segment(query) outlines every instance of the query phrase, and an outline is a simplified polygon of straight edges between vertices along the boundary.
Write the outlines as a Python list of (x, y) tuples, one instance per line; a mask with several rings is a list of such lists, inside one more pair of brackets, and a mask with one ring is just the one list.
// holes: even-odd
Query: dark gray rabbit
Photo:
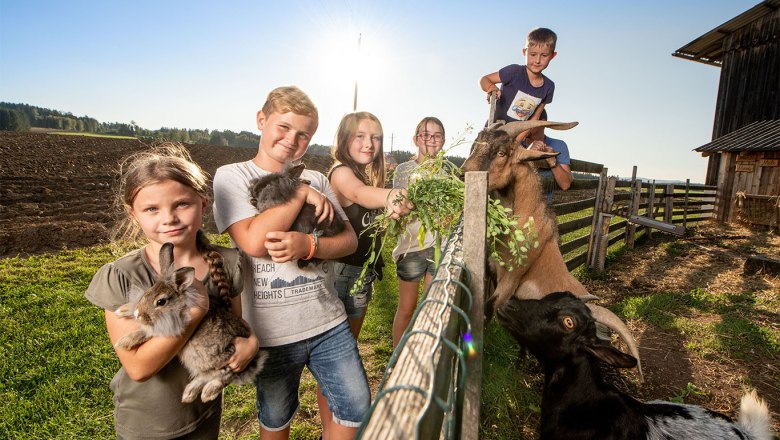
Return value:
[[(233, 341), (234, 337), (249, 337), (250, 330), (246, 323), (230, 311), (229, 299), (210, 297), (208, 314), (202, 320), (193, 334), (178, 354), (179, 359), (190, 375), (190, 381), (183, 392), (182, 403), (193, 402), (199, 394), (203, 403), (215, 399), (228, 383), (243, 384), (252, 383), (264, 364), (267, 353), (259, 352), (243, 371), (235, 373), (229, 367), (217, 368), (226, 363), (235, 351)], [(140, 325), (140, 329), (121, 338), (115, 345), (120, 348), (129, 349), (142, 343), (154, 336), (180, 336), (189, 322), (189, 309), (198, 304), (200, 296), (192, 285), (196, 272), (191, 266), (173, 270), (173, 245), (165, 242), (160, 251), (160, 274), (155, 284), (135, 300), (118, 308), (114, 313), (120, 317), (134, 317)]]
[[(251, 180), (249, 190), (252, 197), (251, 202), (261, 212), (267, 209), (286, 203), (294, 197), (296, 191), (300, 185), (310, 183), (300, 177), (305, 167), (304, 163), (296, 165), (289, 165), (280, 172), (268, 174), (260, 178)], [(331, 222), (327, 220), (321, 223), (317, 223), (314, 204), (305, 203), (289, 230), (310, 234), (317, 230), (320, 236), (333, 236), (342, 232), (346, 223), (336, 214)], [(298, 266), (302, 268), (309, 264), (321, 261), (320, 259), (313, 258), (309, 260), (298, 259)]]

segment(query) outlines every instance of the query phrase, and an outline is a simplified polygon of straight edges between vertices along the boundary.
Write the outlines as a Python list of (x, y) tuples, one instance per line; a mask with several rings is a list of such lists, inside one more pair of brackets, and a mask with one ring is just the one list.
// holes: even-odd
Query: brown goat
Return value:
[[(497, 279), (496, 289), (487, 301), (493, 312), (514, 295), (520, 299), (540, 299), (551, 292), (569, 291), (584, 301), (595, 299), (579, 281), (571, 275), (560, 253), (556, 219), (543, 198), (542, 185), (534, 161), (555, 156), (559, 154), (528, 150), (518, 145), (514, 140), (518, 133), (540, 126), (556, 129), (570, 129), (578, 124), (547, 121), (521, 121), (507, 124), (497, 123), (479, 133), (472, 146), (471, 154), (462, 167), (462, 171), (488, 171), (488, 192), (497, 198), (517, 216), (520, 226), (533, 217), (539, 244), (537, 248), (529, 247), (526, 263), (510, 272), (496, 264), (495, 268)], [(636, 343), (626, 325), (608, 309), (592, 304), (588, 304), (596, 320), (617, 332), (626, 343), (632, 355), (639, 361), (639, 355)], [(640, 381), (642, 376), (641, 363), (637, 365)], [(502, 257), (508, 262), (510, 257), (506, 251)]]

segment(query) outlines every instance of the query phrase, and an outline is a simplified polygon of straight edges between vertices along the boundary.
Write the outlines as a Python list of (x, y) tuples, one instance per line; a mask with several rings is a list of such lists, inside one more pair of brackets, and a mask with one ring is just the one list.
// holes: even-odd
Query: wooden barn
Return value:
[(780, 220), (780, 120), (780, 0), (766, 0), (692, 41), (675, 52), (674, 56), (719, 67), (721, 72), (714, 120), (712, 142), (694, 149), (709, 159), (705, 184), (718, 186), (716, 217), (721, 223), (738, 220), (777, 228)]

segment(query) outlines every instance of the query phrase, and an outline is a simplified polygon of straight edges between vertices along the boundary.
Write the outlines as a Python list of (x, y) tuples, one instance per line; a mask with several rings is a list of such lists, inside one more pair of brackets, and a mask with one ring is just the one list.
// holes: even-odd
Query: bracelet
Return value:
[(305, 257), (301, 259), (305, 260), (310, 260), (314, 255), (316, 251), (317, 245), (316, 241), (313, 235), (311, 234), (307, 234), (308, 239), (309, 237), (310, 243), (310, 249), (309, 254)]

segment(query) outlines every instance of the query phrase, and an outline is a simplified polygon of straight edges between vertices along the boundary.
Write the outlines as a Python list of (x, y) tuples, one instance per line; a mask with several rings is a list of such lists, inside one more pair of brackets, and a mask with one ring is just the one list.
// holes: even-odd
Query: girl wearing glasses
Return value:
[[(394, 348), (398, 345), (402, 335), (411, 320), (414, 311), (416, 307), (419, 294), (420, 281), (424, 279), (423, 291), (428, 287), (435, 272), (434, 261), (434, 252), (435, 236), (430, 233), (426, 233), (422, 248), (418, 239), (418, 234), (421, 225), (420, 221), (409, 222), (406, 232), (398, 237), (397, 244), (392, 254), (395, 261), (399, 287), (399, 304), (394, 318), (392, 334)], [(425, 117), (418, 124), (413, 139), (418, 151), (416, 156), (411, 160), (398, 165), (395, 171), (393, 182), (393, 188), (406, 188), (409, 184), (420, 164), (428, 158), (435, 157), (443, 147), (445, 132), (442, 122), (437, 117)]]

